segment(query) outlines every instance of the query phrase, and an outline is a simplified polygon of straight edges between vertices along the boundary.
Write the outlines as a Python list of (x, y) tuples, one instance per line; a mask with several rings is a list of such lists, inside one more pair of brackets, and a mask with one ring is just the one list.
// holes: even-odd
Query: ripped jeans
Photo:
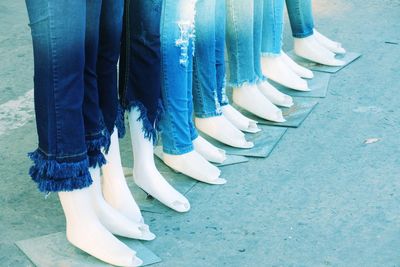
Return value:
[(313, 34), (314, 24), (312, 9), (312, 5), (311, 0), (286, 0), (286, 4), (288, 12), (293, 37), (298, 38), (305, 38)]
[(160, 124), (163, 147), (164, 152), (173, 155), (179, 155), (187, 153), (193, 150), (192, 140), (196, 139), (198, 135), (193, 123), (192, 75), (193, 73), (192, 66), (194, 50), (195, 34), (194, 24), (195, 10), (195, 0), (163, 0), (163, 5), (161, 19), (161, 83), (163, 103), (165, 111), (161, 119)]
[(261, 69), (261, 35), (262, 37), (263, 0), (226, 0), (227, 16), (226, 32), (228, 61), (229, 70), (228, 83), (230, 87), (240, 87), (247, 84), (255, 84), (264, 78)]
[(229, 104), (225, 89), (225, 61), (224, 57), (225, 43), (225, 23), (226, 17), (225, 0), (197, 0), (196, 7), (196, 37), (194, 61), (193, 89), (194, 109), (195, 116), (199, 118), (204, 118), (218, 116), (222, 115), (221, 107), (225, 105)]

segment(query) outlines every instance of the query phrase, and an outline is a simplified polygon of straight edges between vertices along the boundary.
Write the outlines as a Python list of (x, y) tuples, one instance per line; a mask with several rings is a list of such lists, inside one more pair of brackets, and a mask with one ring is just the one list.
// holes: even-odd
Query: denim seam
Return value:
[(55, 157), (57, 159), (64, 159), (80, 156), (87, 154), (87, 151), (85, 151), (81, 153), (75, 154), (64, 156), (58, 156), (55, 154), (45, 152), (42, 148), (38, 147), (37, 149), (46, 156), (49, 157)]
[(312, 30), (310, 31), (309, 31), (305, 33), (295, 34), (293, 32), (292, 36), (296, 38), (305, 38), (310, 36), (313, 35), (313, 30)]
[(57, 64), (57, 53), (56, 48), (57, 46), (55, 42), (56, 38), (54, 38), (53, 33), (54, 28), (52, 9), (53, 11), (52, 6), (50, 0), (48, 3), (48, 16), (49, 19), (48, 24), (49, 29), (50, 47), (50, 53), (51, 53), (53, 77), (53, 86), (52, 90), (53, 102), (55, 114), (55, 122), (54, 122), (56, 129), (56, 135), (55, 142), (56, 140), (55, 149), (56, 154), (57, 154), (59, 149), (58, 148), (58, 144), (61, 143), (61, 131), (60, 122), (61, 120), (59, 110), (59, 106), (57, 105), (56, 96), (56, 92), (58, 85), (58, 76), (56, 62)]
[(166, 149), (164, 146), (163, 148), (163, 152), (164, 152), (171, 155), (180, 155), (185, 154), (194, 150), (193, 145), (189, 145), (187, 146), (183, 147), (185, 148), (180, 148), (179, 150), (174, 148), (175, 149)]
[(222, 112), (214, 111), (216, 112), (197, 113), (195, 113), (195, 117), (200, 118), (207, 118), (221, 116), (222, 114)]
[(261, 78), (257, 77), (251, 80), (246, 80), (239, 82), (235, 83), (229, 82), (228, 85), (230, 87), (238, 88), (240, 87), (254, 85), (258, 83), (260, 79)]

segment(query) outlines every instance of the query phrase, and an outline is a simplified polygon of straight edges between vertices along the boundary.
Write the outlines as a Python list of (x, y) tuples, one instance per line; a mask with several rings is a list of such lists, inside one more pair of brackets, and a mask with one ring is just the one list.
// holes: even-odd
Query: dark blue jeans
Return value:
[[(101, 27), (103, 19), (112, 20), (117, 16), (109, 5), (118, 5), (116, 1), (89, 0), (85, 1), (50, 0), (26, 0), (32, 35), (34, 58), (34, 85), (36, 121), (39, 141), (37, 150), (28, 154), (34, 163), (30, 170), (31, 177), (37, 183), (40, 190), (45, 192), (58, 191), (69, 191), (89, 186), (92, 180), (88, 171), (88, 167), (100, 166), (106, 162), (100, 149), (109, 147), (109, 132), (106, 127), (103, 114), (109, 114), (107, 107), (117, 110), (117, 103), (112, 96), (116, 94), (116, 88), (109, 88), (108, 84), (99, 80), (96, 65), (100, 64), (99, 70), (111, 62), (103, 62), (96, 60), (106, 53), (101, 48), (107, 47), (108, 38), (100, 38)], [(100, 107), (100, 98), (108, 102)], [(101, 83), (105, 90), (99, 90)], [(121, 11), (124, 6), (120, 5)]]
[(311, 0), (286, 0), (286, 4), (288, 12), (293, 37), (298, 38), (305, 38), (312, 35), (314, 27), (314, 22), (312, 10), (312, 5)]
[(125, 7), (123, 33), (120, 64), (120, 97), (123, 108), (128, 111), (134, 108), (138, 108), (140, 112), (140, 118), (143, 123), (143, 131), (145, 137), (155, 142), (156, 138), (159, 120), (163, 110), (161, 99), (161, 67), (160, 44), (160, 22), (162, 6), (162, 0), (125, 0)]

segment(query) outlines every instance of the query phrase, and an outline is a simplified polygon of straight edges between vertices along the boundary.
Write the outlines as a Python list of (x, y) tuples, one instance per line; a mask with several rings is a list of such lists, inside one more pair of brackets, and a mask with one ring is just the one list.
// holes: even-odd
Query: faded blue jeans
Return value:
[(286, 4), (288, 12), (293, 37), (298, 38), (305, 38), (312, 35), (314, 27), (314, 22), (312, 10), (312, 5), (311, 0), (286, 0)]
[(284, 20), (284, 0), (263, 0), (263, 13), (262, 36), (262, 44), (261, 49), (262, 55), (269, 56), (276, 56), (281, 53), (282, 41), (283, 30)]
[(196, 29), (196, 36), (194, 62), (193, 89), (194, 111), (196, 117), (203, 118), (218, 116), (222, 115), (221, 107), (229, 103), (225, 90), (225, 62), (224, 58), (225, 46), (225, 23), (226, 17), (225, 0), (198, 0), (196, 4), (196, 19), (195, 23)]
[(160, 124), (164, 152), (169, 154), (178, 155), (187, 153), (193, 150), (192, 140), (196, 139), (198, 134), (193, 124), (192, 78), (193, 72), (192, 65), (193, 61), (195, 34), (194, 26), (195, 8), (195, 0), (163, 0), (163, 4), (161, 20), (161, 76), (163, 104), (165, 111), (161, 119)]
[[(100, 26), (101, 10), (114, 12), (110, 5), (118, 2), (112, 1), (88, 0), (84, 1), (50, 0), (26, 0), (32, 36), (34, 59), (34, 95), (36, 122), (39, 142), (36, 150), (29, 155), (33, 162), (30, 172), (32, 179), (37, 183), (39, 190), (44, 192), (59, 191), (69, 191), (86, 187), (93, 183), (87, 168), (101, 165), (106, 162), (100, 149), (109, 147), (109, 132), (106, 127), (102, 114), (109, 112), (105, 109), (101, 110), (99, 101), (100, 95), (97, 76), (97, 59), (103, 50), (99, 50), (100, 38), (105, 42), (119, 42), (114, 40), (106, 40), (100, 37)], [(116, 109), (118, 103), (112, 100), (113, 87), (102, 92), (102, 98), (113, 102), (104, 106)], [(117, 14), (106, 12), (105, 19), (114, 20)]]
[(261, 43), (263, 15), (263, 0), (251, 0), (247, 1), (239, 0), (226, 0), (227, 15), (226, 34), (228, 61), (229, 59), (229, 75), (228, 80), (229, 86), (236, 87), (240, 87), (246, 84), (255, 84), (264, 78), (261, 69), (261, 64), (260, 60), (261, 56)]

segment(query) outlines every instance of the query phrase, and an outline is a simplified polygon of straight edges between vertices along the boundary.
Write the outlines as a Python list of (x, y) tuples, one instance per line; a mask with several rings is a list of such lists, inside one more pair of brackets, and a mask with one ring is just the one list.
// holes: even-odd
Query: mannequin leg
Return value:
[(133, 222), (139, 223), (143, 223), (144, 221), (139, 208), (134, 199), (127, 185), (121, 162), (118, 135), (118, 129), (115, 129), (111, 137), (111, 144), (108, 152), (105, 156), (108, 163), (102, 166), (103, 179), (103, 183), (102, 187), (105, 200), (114, 208)]
[(285, 52), (281, 51), (282, 58), (286, 65), (290, 67), (289, 68), (299, 76), (303, 78), (310, 79), (312, 79), (314, 76), (312, 71), (298, 64), (288, 56)]
[(313, 30), (316, 40), (321, 44), (327, 48), (327, 49), (336, 54), (345, 54), (346, 52), (347, 51), (343, 48), (341, 43), (334, 41), (330, 40), (329, 38), (325, 36), (320, 33), (314, 28)]
[(150, 195), (158, 200), (165, 205), (179, 212), (185, 212), (189, 211), (190, 207), (189, 201), (181, 194), (172, 187), (162, 176), (156, 168), (154, 161), (153, 150), (153, 144), (151, 141), (144, 137), (143, 128), (143, 122), (139, 119), (140, 115), (136, 107), (129, 112), (129, 121), (134, 161), (134, 166), (133, 170), (134, 174), (134, 180), (137, 185)]
[[(314, 34), (314, 24), (311, 0), (286, 0), (287, 7), (294, 40), (294, 50), (297, 55), (306, 59), (322, 64), (333, 66), (340, 66), (344, 64), (343, 61), (335, 59), (335, 52), (341, 53), (345, 50), (340, 49), (338, 45), (327, 42), (321, 41), (322, 39), (326, 41), (327, 40), (317, 34)], [(326, 43), (330, 43), (329, 47), (334, 49), (331, 50), (325, 46)]]
[(153, 240), (155, 237), (155, 235), (148, 231), (148, 226), (140, 222), (135, 222), (131, 221), (126, 217), (121, 214), (116, 210), (111, 207), (104, 199), (101, 187), (100, 168), (90, 168), (89, 171), (93, 180), (93, 186), (89, 189), (91, 196), (93, 205), (96, 214), (102, 224), (112, 233), (116, 235), (132, 238), (146, 240)]
[[(306, 91), (308, 90), (307, 82), (297, 75), (285, 62), (281, 54), (283, 27), (284, 22), (283, 19), (283, 12), (284, 0), (262, 0), (263, 4), (262, 11), (263, 20), (262, 35), (262, 47), (261, 45), (262, 57), (261, 62), (263, 74), (272, 80), (289, 88), (297, 90)], [(282, 106), (288, 106), (291, 102), (284, 102)], [(272, 99), (270, 99), (273, 103)]]
[[(194, 58), (193, 93), (195, 116), (195, 122), (197, 129), (214, 139), (231, 146), (242, 148), (248, 148), (254, 146), (247, 142), (243, 133), (225, 118), (222, 114), (218, 91), (221, 90), (217, 75), (222, 75), (216, 71), (220, 65), (217, 65), (217, 37), (216, 28), (218, 23), (224, 24), (224, 17), (216, 18), (216, 0), (208, 0), (206, 1), (200, 1), (196, 3), (196, 46)], [(224, 35), (219, 35), (218, 38), (224, 39)], [(197, 147), (204, 143), (199, 141)], [(201, 150), (206, 152), (205, 147)]]
[(88, 188), (67, 192), (59, 192), (59, 196), (64, 212), (66, 219), (66, 235), (69, 242), (78, 248), (99, 259), (110, 264), (121, 266), (140, 266), (142, 262), (139, 258), (136, 257), (136, 252), (132, 250), (112, 235), (102, 224), (96, 214), (95, 209), (92, 203), (91, 188)]
[(177, 1), (167, 0), (163, 2), (163, 11), (161, 25), (161, 41), (162, 89), (165, 112), (160, 123), (162, 132), (163, 148), (163, 161), (172, 168), (190, 177), (204, 182), (216, 184), (221, 182), (219, 169), (215, 167), (194, 150), (192, 140), (196, 139), (195, 130), (190, 124), (189, 116), (192, 112), (189, 101), (192, 101), (191, 86), (189, 79), (189, 74), (191, 74), (194, 39), (194, 25), (195, 1), (181, 0)]
[(243, 115), (237, 110), (232, 106), (229, 103), (228, 105), (224, 105), (222, 108), (222, 112), (223, 114), (235, 127), (244, 132), (252, 133), (256, 133), (262, 130), (258, 128), (257, 123), (257, 122), (251, 119), (250, 119)]
[(262, 118), (273, 121), (280, 122), (284, 121), (281, 110), (271, 103), (257, 88), (257, 83), (262, 77), (256, 72), (255, 45), (254, 36), (255, 28), (255, 19), (260, 19), (254, 16), (255, 8), (254, 1), (247, 2), (239, 0), (226, 0), (227, 18), (227, 29), (226, 33), (227, 45), (227, 50), (230, 70), (229, 83), (233, 88), (233, 101), (240, 107)]

